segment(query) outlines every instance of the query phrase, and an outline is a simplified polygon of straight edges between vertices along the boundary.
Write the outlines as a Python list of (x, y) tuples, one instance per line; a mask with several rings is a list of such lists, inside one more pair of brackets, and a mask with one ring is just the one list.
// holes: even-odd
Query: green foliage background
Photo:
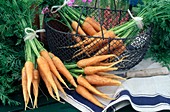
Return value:
[(9, 105), (19, 105), (20, 103), (21, 102), (14, 101), (12, 97), (9, 97), (13, 94), (19, 90), (21, 94), (22, 93), (21, 84), (21, 71), (25, 61), (25, 57), (24, 48), (25, 43), (23, 40), (24, 35), (25, 35), (24, 31), (25, 27), (32, 27), (32, 23), (34, 22), (34, 18), (36, 13), (35, 7), (31, 7), (34, 5), (35, 6), (39, 4), (39, 2), (43, 2), (42, 1), (36, 0), (1, 0), (0, 5), (0, 56), (0, 102), (4, 105), (8, 104)]

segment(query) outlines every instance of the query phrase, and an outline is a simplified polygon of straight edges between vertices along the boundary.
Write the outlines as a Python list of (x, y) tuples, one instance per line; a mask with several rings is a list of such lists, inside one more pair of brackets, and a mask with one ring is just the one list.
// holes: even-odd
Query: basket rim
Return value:
[[(57, 32), (63, 33), (66, 34), (70, 33), (71, 34), (70, 32), (66, 32), (57, 30), (49, 25), (48, 22), (50, 22), (51, 20), (47, 21), (45, 21), (46, 26), (47, 26), (51, 29)], [(58, 20), (56, 19), (52, 20), (52, 21), (56, 21), (59, 22), (66, 27), (67, 27), (67, 26)], [(49, 15), (45, 15), (45, 19), (47, 16)]]

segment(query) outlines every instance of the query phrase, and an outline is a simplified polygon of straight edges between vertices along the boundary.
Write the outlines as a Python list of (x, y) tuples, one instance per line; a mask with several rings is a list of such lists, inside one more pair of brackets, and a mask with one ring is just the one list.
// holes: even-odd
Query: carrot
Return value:
[(114, 63), (110, 62), (98, 62), (100, 63), (96, 63), (95, 66), (110, 66)]
[(40, 52), (41, 56), (45, 57), (44, 58), (48, 63), (47, 64), (49, 65), (50, 69), (54, 74), (55, 75), (56, 75), (59, 80), (67, 87), (68, 87), (64, 80), (63, 79), (60, 75), (55, 66), (51, 58), (46, 50), (41, 50)]
[[(68, 26), (72, 32), (73, 36), (72, 34), (72, 39), (76, 41), (77, 42), (82, 42), (82, 41), (81, 37), (76, 36), (76, 38), (74, 34), (76, 34), (78, 31), (79, 34), (84, 35), (82, 37), (83, 39), (87, 39), (89, 37), (86, 37), (86, 35), (84, 31), (83, 31), (79, 25), (78, 27), (78, 23), (75, 21), (74, 21), (65, 13), (61, 14), (63, 13), (59, 13), (62, 15), (63, 19), (67, 19), (63, 16), (66, 16), (72, 24), (71, 23), (71, 27), (67, 20), (66, 21), (66, 22)], [(90, 56), (87, 52), (85, 52), (87, 56), (91, 57)], [(84, 46), (82, 44), (81, 48), (84, 50)], [(77, 32), (75, 32), (76, 30)]]
[[(79, 24), (75, 21), (72, 21), (71, 24), (72, 28), (76, 31), (79, 33), (77, 34), (85, 35), (86, 35), (86, 34), (80, 26), (77, 25)], [(78, 26), (78, 31), (77, 29)]]
[(74, 55), (72, 58), (74, 58), (84, 53), (84, 52), (88, 52), (88, 54), (93, 53), (95, 50), (100, 49), (101, 45), (103, 45), (107, 43), (108, 41), (109, 36), (110, 38), (114, 38), (115, 36), (114, 32), (112, 31), (108, 31), (105, 33), (104, 34), (105, 39), (99, 38), (96, 39), (88, 45), (80, 52)]
[(56, 98), (54, 94), (53, 95), (53, 90), (51, 85), (46, 78), (44, 74), (39, 68), (38, 66), (38, 69), (40, 73), (40, 75), (44, 82), (51, 97), (56, 100), (59, 100), (57, 99)]
[(110, 78), (120, 80), (126, 80), (126, 79), (120, 76), (117, 76), (117, 75), (104, 72), (99, 72), (96, 74), (103, 77)]
[(104, 108), (104, 106), (91, 94), (87, 89), (80, 85), (79, 84), (76, 88), (76, 92), (82, 96), (86, 99), (98, 106), (102, 108)]
[(61, 48), (74, 48), (79, 47), (83, 45), (85, 46), (86, 45), (92, 42), (95, 38), (88, 38), (84, 40), (77, 43), (77, 44), (69, 46), (65, 46)]
[(57, 78), (53, 73), (52, 75), (54, 80), (58, 88), (65, 96), (66, 98), (67, 96), (63, 88), (59, 82)]
[(87, 22), (85, 20), (81, 26), (83, 30), (84, 30), (86, 34), (92, 36), (97, 33), (95, 29), (91, 26), (92, 25)]
[[(88, 22), (97, 32), (101, 31), (101, 27), (99, 23), (90, 17), (86, 17), (84, 21)], [(102, 29), (105, 30), (105, 29), (102, 25)]]
[(37, 104), (38, 96), (39, 91), (38, 91), (40, 79), (39, 72), (37, 69), (34, 69), (33, 75), (33, 79), (32, 84), (33, 82), (33, 88), (34, 100), (34, 104), (33, 108), (38, 108)]
[[(75, 41), (79, 43), (83, 41), (82, 40), (81, 37), (76, 36), (76, 37), (73, 35), (72, 37)], [(81, 45), (81, 49), (84, 49), (84, 45)], [(87, 52), (85, 52), (87, 56), (91, 57), (90, 56)], [(73, 30), (72, 33), (73, 34), (76, 34), (75, 30), (74, 32)], [(84, 38), (88, 39), (85, 37), (84, 37)]]
[(50, 84), (52, 87), (53, 88), (58, 100), (60, 100), (57, 87), (52, 76), (48, 62), (46, 61), (44, 57), (40, 56), (37, 58), (37, 62), (39, 69), (42, 73), (43, 75), (44, 73), (44, 76)]
[(112, 62), (114, 61), (112, 59), (113, 59), (118, 56), (113, 56), (115, 57), (111, 57), (111, 59), (108, 60), (110, 62), (100, 62), (95, 64), (95, 66), (106, 66), (110, 67), (108, 66), (112, 67), (117, 64), (123, 61), (123, 59), (127, 57), (127, 56), (122, 57), (122, 58), (117, 61)]
[[(88, 22), (77, 19), (79, 18), (75, 16), (78, 16), (73, 14), (75, 13), (70, 11), (72, 11), (72, 8), (71, 10), (67, 9), (66, 9), (68, 13), (66, 14), (67, 13), (62, 13), (71, 21), (71, 25), (74, 30), (77, 31), (77, 27), (78, 27), (82, 26), (80, 27), (84, 30), (80, 32), (78, 28), (78, 33), (81, 34), (85, 35), (84, 34), (84, 32), (91, 36), (95, 34), (97, 32), (95, 30)], [(72, 19), (76, 20), (80, 22), (80, 26), (78, 26), (78, 23), (72, 20)], [(68, 15), (70, 12), (71, 17), (74, 17), (72, 18), (71, 19), (69, 15)]]
[[(87, 74), (85, 75), (90, 75), (95, 74), (99, 72), (106, 72), (116, 70), (119, 68), (117, 67), (112, 67), (115, 65), (123, 61), (124, 57), (125, 58), (127, 57), (125, 56), (123, 57), (119, 60), (115, 62), (114, 61), (111, 65), (107, 66), (87, 66), (81, 69), (74, 68), (69, 70), (71, 72), (78, 73)], [(74, 64), (73, 66), (75, 66)]]
[(121, 84), (121, 82), (120, 81), (108, 78), (93, 74), (94, 75), (86, 75), (85, 78), (90, 84), (97, 86), (120, 86)]
[[(112, 53), (118, 56), (119, 56), (126, 50), (126, 46), (124, 45), (123, 45), (118, 48), (114, 50), (113, 51)], [(112, 61), (115, 59), (115, 58), (114, 57), (109, 60)]]
[[(100, 24), (92, 18), (87, 16), (86, 19), (82, 14), (81, 18), (84, 22), (88, 22), (97, 32), (100, 31)], [(74, 15), (74, 19), (78, 20), (80, 16), (79, 12), (76, 11), (71, 8), (68, 8), (67, 11), (69, 13), (71, 13), (71, 15)], [(105, 29), (103, 26), (101, 27), (104, 29)], [(97, 31), (97, 29), (98, 29), (98, 30)]]
[[(58, 101), (60, 100), (59, 93), (58, 95), (58, 90), (52, 76), (51, 72), (50, 67), (46, 59), (42, 56), (40, 54), (38, 50), (38, 49), (41, 50), (45, 50), (36, 38), (32, 39), (34, 40), (29, 40), (30, 43), (29, 43), (32, 49), (37, 57), (37, 60), (36, 60), (38, 67), (38, 71), (39, 71), (42, 78), (46, 84), (49, 84), (47, 85), (46, 85), (49, 90), (50, 95), (53, 95), (53, 91), (54, 89), (54, 92), (56, 95)], [(54, 97), (53, 97), (53, 98), (57, 99)], [(51, 91), (52, 93), (50, 93)]]
[(95, 40), (97, 41), (92, 41), (94, 42), (90, 44), (86, 47), (89, 48), (90, 47), (91, 52), (93, 52), (98, 49), (100, 49), (100, 47), (103, 47), (101, 46), (107, 43), (108, 43), (109, 38), (115, 38), (116, 36), (113, 31), (106, 31), (108, 32), (104, 33), (104, 39), (101, 38), (97, 39)]
[(109, 53), (111, 51), (112, 51), (117, 48), (121, 47), (123, 45), (123, 41), (121, 40), (112, 40), (111, 42), (99, 50), (98, 50), (97, 54), (96, 52), (94, 56), (103, 55)]
[(113, 62), (112, 66), (111, 64), (110, 67), (111, 67), (123, 61), (125, 57), (126, 58), (128, 56), (123, 56), (122, 58), (117, 61)]
[(75, 87), (77, 87), (77, 85), (73, 77), (70, 73), (66, 68), (63, 63), (58, 57), (51, 53), (48, 54), (52, 57), (52, 60), (55, 66), (60, 73), (64, 75), (67, 80)]
[(109, 66), (88, 66), (84, 68), (80, 69), (75, 68), (68, 70), (71, 72), (75, 73), (79, 73), (89, 75), (95, 74), (99, 72), (106, 72), (116, 70), (119, 68), (117, 67), (111, 67), (113, 64)]
[(29, 98), (30, 96), (31, 104), (33, 105), (31, 94), (31, 84), (33, 79), (33, 75), (34, 65), (31, 61), (26, 61), (25, 66), (24, 64), (25, 68), (25, 69), (27, 77), (27, 87)]
[(95, 65), (100, 62), (112, 57), (116, 57), (115, 56), (114, 54), (110, 54), (106, 55), (94, 56), (90, 58), (82, 59), (77, 62), (77, 66), (80, 68), (85, 68), (83, 67)]
[[(61, 13), (61, 16), (63, 14), (71, 23), (71, 27), (73, 28), (70, 28), (72, 32), (72, 30), (79, 32), (77, 33), (81, 35), (83, 35), (81, 36), (85, 39), (87, 39), (86, 34), (81, 27), (82, 26), (79, 26), (81, 25), (82, 21), (80, 19), (80, 25), (76, 22), (77, 21), (72, 20), (72, 18), (68, 17), (70, 16), (65, 13)], [(68, 26), (70, 25), (69, 23)], [(69, 10), (68, 11), (69, 13)], [(67, 20), (67, 22), (68, 22), (68, 21)]]
[(123, 45), (113, 51), (112, 53), (118, 56), (124, 52), (126, 48), (126, 47), (127, 46)]
[(103, 93), (98, 90), (93, 86), (81, 75), (80, 74), (77, 78), (77, 80), (78, 84), (84, 87), (94, 94), (106, 99), (113, 100), (113, 99), (108, 96), (107, 95)]
[(91, 75), (89, 74), (95, 74), (99, 72), (106, 72), (115, 70), (119, 69), (117, 67), (103, 66), (88, 66), (83, 69), (85, 74)]
[(70, 33), (73, 34), (72, 39), (77, 42), (82, 42), (82, 41), (81, 37), (77, 36), (74, 36), (75, 33), (76, 35), (76, 30), (75, 32), (74, 30)]
[(21, 74), (22, 72), (22, 90), (25, 104), (25, 111), (29, 102), (29, 97), (27, 87), (27, 77), (25, 69), (25, 67), (23, 67), (22, 70)]
[[(85, 46), (86, 44), (88, 44), (92, 42), (96, 39), (97, 39), (97, 37), (99, 37), (102, 36), (102, 31), (96, 33), (96, 34), (93, 35), (94, 36), (94, 38), (91, 37), (91, 38), (86, 38), (85, 40), (81, 41), (80, 42), (74, 45), (71, 46), (66, 46), (61, 48), (76, 48), (76, 47), (79, 47), (83, 45)], [(103, 34), (107, 32), (107, 30), (103, 30)], [(73, 32), (74, 35), (75, 31)], [(79, 39), (78, 40), (79, 40)], [(78, 41), (77, 42), (78, 42)]]

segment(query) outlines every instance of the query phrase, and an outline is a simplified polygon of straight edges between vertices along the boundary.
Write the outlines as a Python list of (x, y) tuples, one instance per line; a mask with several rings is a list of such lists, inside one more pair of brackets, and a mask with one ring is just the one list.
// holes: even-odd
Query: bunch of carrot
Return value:
[[(116, 29), (112, 28), (109, 30), (106, 29), (102, 26), (96, 20), (89, 16), (85, 17), (84, 15), (80, 15), (81, 12), (77, 11), (77, 10), (67, 6), (65, 6), (59, 11), (58, 12), (60, 15), (65, 24), (70, 28), (72, 34), (72, 38), (76, 43), (75, 45), (69, 46), (65, 46), (61, 48), (73, 48), (80, 47), (80, 49), (73, 54), (72, 59), (73, 59), (85, 53), (88, 57), (95, 56), (104, 55), (109, 53), (113, 53), (118, 56), (124, 52), (126, 48), (126, 42), (125, 44), (122, 40), (122, 38), (126, 38), (128, 36), (127, 34), (123, 36), (119, 37), (119, 33), (123, 33), (121, 32), (125, 30), (123, 29), (124, 28), (115, 30)], [(115, 51), (120, 51), (116, 53), (115, 52)], [(79, 35), (77, 36), (76, 34), (78, 33)]]
[[(66, 94), (61, 83), (67, 87), (68, 88), (67, 84), (66, 83), (62, 77), (61, 74), (66, 78), (68, 82), (74, 86), (76, 91), (82, 96), (98, 106), (104, 108), (104, 106), (92, 95), (94, 94), (107, 99), (111, 100), (114, 98), (111, 98), (107, 95), (96, 89), (95, 86), (118, 86), (122, 83), (118, 80), (124, 80), (124, 78), (111, 74), (105, 73), (109, 71), (117, 70), (119, 68), (113, 66), (122, 61), (123, 61), (123, 58), (118, 61), (113, 63), (110, 63), (102, 62), (110, 58), (114, 57), (116, 56), (112, 54), (96, 56), (89, 58), (83, 59), (74, 64), (68, 64), (64, 63), (56, 56), (52, 53), (47, 51), (36, 38), (32, 39), (29, 39), (25, 41), (25, 49), (26, 61), (24, 66), (22, 70), (22, 86), (23, 94), (25, 105), (25, 111), (27, 107), (29, 109), (28, 104), (30, 100), (33, 107), (33, 108), (37, 108), (38, 97), (39, 91), (39, 86), (40, 80), (41, 78), (44, 82), (49, 93), (51, 97), (58, 101), (60, 101), (60, 97), (58, 93), (58, 89), (59, 90), (66, 96)], [(34, 103), (32, 100), (31, 92), (33, 91), (34, 99)]]
[(108, 54), (106, 55), (94, 56), (90, 58), (82, 59), (80, 60), (76, 63), (69, 64), (65, 64), (65, 66), (73, 76), (74, 78), (75, 76), (78, 85), (76, 88), (76, 92), (99, 107), (104, 108), (104, 106), (100, 101), (96, 99), (93, 95), (96, 95), (102, 98), (109, 99), (107, 100), (111, 100), (115, 99), (108, 96), (108, 95), (100, 91), (95, 87), (98, 86), (119, 86), (121, 85), (121, 81), (119, 80), (125, 80), (125, 79), (119, 76), (112, 74), (106, 72), (116, 70), (119, 68), (113, 66), (115, 65), (122, 61), (123, 61), (124, 58), (121, 59), (116, 62), (111, 63), (103, 62), (104, 61), (110, 58), (114, 57), (116, 56), (112, 54)]
[[(25, 105), (25, 111), (28, 106), (30, 100), (33, 107), (34, 108), (38, 108), (37, 103), (39, 91), (39, 86), (40, 80), (41, 78), (44, 82), (49, 93), (51, 97), (58, 101), (60, 101), (60, 98), (58, 92), (58, 88), (65, 96), (66, 94), (62, 86), (61, 87), (61, 83), (67, 87), (68, 87), (65, 81), (62, 76), (62, 75), (75, 87), (77, 87), (77, 85), (73, 77), (70, 73), (66, 68), (60, 59), (54, 55), (51, 55), (41, 44), (36, 38), (32, 39), (25, 40), (25, 53), (26, 61), (24, 66), (22, 70), (22, 88)], [(31, 94), (33, 90), (34, 100), (34, 102), (33, 103)]]

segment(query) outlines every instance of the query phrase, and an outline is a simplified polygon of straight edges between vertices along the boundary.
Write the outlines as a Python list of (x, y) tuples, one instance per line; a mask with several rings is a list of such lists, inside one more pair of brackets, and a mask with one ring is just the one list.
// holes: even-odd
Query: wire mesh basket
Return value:
[[(78, 56), (74, 57), (78, 52), (82, 51), (82, 48), (83, 47), (70, 48), (72, 47), (65, 47), (67, 46), (71, 46), (76, 44), (76, 42), (71, 38), (74, 36), (83, 37), (83, 35), (79, 35), (78, 33), (74, 34), (72, 34), (67, 26), (59, 21), (59, 17), (58, 20), (54, 20), (46, 21), (45, 23), (46, 35), (49, 48), (49, 50), (55, 54), (57, 56), (63, 61), (77, 61), (85, 58), (95, 56), (97, 52), (99, 54), (97, 55), (106, 54), (114, 54), (118, 56), (118, 58), (113, 58), (106, 61), (111, 62), (117, 61), (120, 58), (126, 56), (127, 61), (123, 61), (115, 66), (119, 67), (118, 71), (119, 70), (127, 70), (133, 67), (139, 63), (144, 57), (149, 46), (150, 38), (151, 34), (151, 30), (150, 28), (146, 30), (140, 32), (139, 34), (132, 38), (119, 39), (115, 38), (106, 38), (102, 35), (101, 37), (88, 36), (88, 38), (96, 38), (100, 44), (96, 50), (92, 52), (88, 51), (88, 48), (84, 49), (83, 50), (87, 50), (88, 52), (89, 53), (85, 52)], [(105, 29), (109, 29), (113, 27), (129, 20), (129, 16), (127, 12), (128, 11), (118, 10), (113, 10), (101, 8), (91, 7), (87, 7), (85, 6), (83, 11), (82, 14), (86, 16), (89, 16), (93, 18), (100, 23)], [(126, 42), (127, 40), (131, 42), (130, 43), (125, 45), (123, 44), (122, 46), (122, 42)], [(83, 7), (79, 6), (73, 8), (76, 8), (81, 11)], [(115, 44), (120, 47), (118, 47), (113, 49), (112, 47), (116, 45)], [(108, 46), (102, 51), (101, 49), (105, 46)], [(46, 18), (50, 17), (48, 13), (45, 18)], [(91, 47), (95, 46), (95, 44), (94, 43)]]

